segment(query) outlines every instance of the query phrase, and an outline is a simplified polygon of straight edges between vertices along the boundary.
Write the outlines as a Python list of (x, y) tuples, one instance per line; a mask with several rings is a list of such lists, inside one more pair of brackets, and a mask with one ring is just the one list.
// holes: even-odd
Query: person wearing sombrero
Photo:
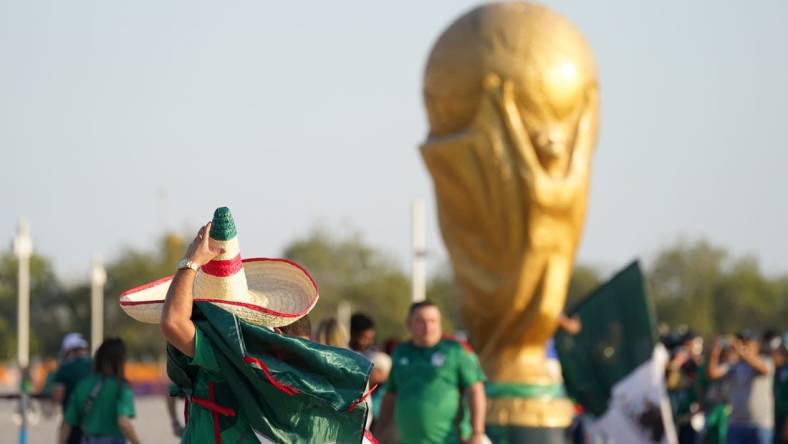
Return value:
[(216, 210), (212, 221), (201, 228), (173, 275), (121, 293), (119, 304), (129, 315), (142, 322), (159, 323), (167, 343), (167, 373), (185, 394), (188, 402), (186, 410), (187, 420), (182, 443), (361, 443), (375, 440), (363, 429), (368, 413), (364, 398), (372, 363), (354, 352), (279, 334), (274, 328), (290, 324), (304, 316), (313, 308), (318, 298), (318, 287), (307, 271), (291, 261), (280, 259), (241, 259), (236, 227), (229, 209), (223, 207)]

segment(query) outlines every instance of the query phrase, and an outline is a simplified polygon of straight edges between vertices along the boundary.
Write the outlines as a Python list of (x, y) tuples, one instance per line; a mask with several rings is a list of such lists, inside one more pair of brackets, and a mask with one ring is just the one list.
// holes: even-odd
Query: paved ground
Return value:
[[(136, 397), (135, 402), (137, 417), (133, 422), (142, 443), (169, 444), (177, 443), (178, 439), (172, 435), (170, 424), (166, 410), (164, 399), (160, 397)], [(60, 422), (60, 414), (47, 417), (46, 413), (42, 412), (32, 420), (37, 422), (30, 427), (28, 444), (55, 444), (56, 438), (55, 433)], [(14, 414), (17, 404), (13, 401), (0, 400), (0, 444), (13, 444), (18, 443), (18, 425), (14, 421)], [(178, 404), (177, 411), (182, 412), (182, 404)]]

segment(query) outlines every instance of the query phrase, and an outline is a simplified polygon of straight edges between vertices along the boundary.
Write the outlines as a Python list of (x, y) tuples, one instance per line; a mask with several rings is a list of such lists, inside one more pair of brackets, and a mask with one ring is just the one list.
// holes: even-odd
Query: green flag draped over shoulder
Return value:
[[(193, 319), (203, 342), (200, 347), (210, 346), (218, 369), (212, 377), (217, 382), (211, 386), (211, 400), (193, 399), (203, 405), (220, 405), (211, 411), (212, 419), (220, 425), (212, 425), (215, 434), (223, 438), (227, 435), (242, 442), (304, 443), (362, 443), (367, 413), (366, 403), (360, 402), (365, 393), (372, 364), (363, 356), (352, 351), (323, 345), (305, 340), (281, 335), (267, 328), (253, 325), (242, 321), (232, 314), (209, 303), (195, 304)], [(171, 379), (188, 393), (198, 380), (200, 370), (190, 359), (168, 344), (168, 373)], [(196, 442), (216, 442), (215, 436), (190, 440)], [(232, 427), (248, 429), (233, 433)], [(230, 411), (220, 414), (222, 408)]]

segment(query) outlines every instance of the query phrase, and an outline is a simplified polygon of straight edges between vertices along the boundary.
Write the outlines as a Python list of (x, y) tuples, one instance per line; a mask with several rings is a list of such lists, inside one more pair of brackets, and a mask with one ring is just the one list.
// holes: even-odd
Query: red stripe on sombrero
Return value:
[[(119, 296), (121, 298), (124, 296), (135, 293), (157, 286), (173, 279), (175, 275), (170, 275), (160, 279), (129, 289), (121, 293)], [(121, 305), (127, 305), (122, 302), (121, 301)], [(130, 305), (135, 305), (137, 304), (131, 303)]]
[[(262, 262), (283, 262), (291, 265), (302, 271), (309, 280), (315, 292), (315, 297), (310, 305), (300, 312), (296, 313), (287, 313), (281, 312), (264, 307), (248, 303), (218, 299), (195, 299), (194, 302), (208, 302), (216, 304), (223, 304), (240, 306), (277, 317), (299, 317), (308, 313), (315, 305), (319, 297), (319, 289), (311, 274), (297, 263), (287, 259), (275, 258), (251, 258), (247, 259), (243, 259), (241, 263)], [(125, 291), (119, 296), (122, 296), (142, 291), (163, 283), (173, 279), (172, 275), (147, 284), (145, 284)], [(124, 306), (131, 306), (153, 304), (163, 304), (165, 300), (128, 301), (119, 300), (119, 305)]]
[[(271, 315), (277, 317), (283, 317), (287, 318), (294, 317), (299, 317), (308, 313), (315, 304), (317, 300), (317, 297), (308, 307), (302, 311), (297, 313), (287, 313), (274, 310), (253, 304), (236, 301), (231, 301), (220, 299), (211, 299), (202, 298), (198, 299), (194, 299), (193, 302), (204, 302), (223, 305), (227, 305), (240, 306), (255, 311)], [(128, 307), (132, 306), (152, 304), (163, 304), (166, 300), (160, 299), (158, 300), (136, 301), (119, 301), (119, 305)]]
[(212, 260), (201, 267), (201, 271), (207, 274), (217, 277), (225, 277), (233, 275), (239, 272), (243, 268), (240, 253), (233, 258), (226, 260)]

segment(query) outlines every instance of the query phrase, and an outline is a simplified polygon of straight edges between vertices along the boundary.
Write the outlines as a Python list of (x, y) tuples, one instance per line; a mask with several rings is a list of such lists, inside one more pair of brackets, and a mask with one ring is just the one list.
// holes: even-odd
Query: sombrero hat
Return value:
[[(196, 273), (193, 289), (194, 302), (211, 303), (252, 324), (270, 327), (277, 327), (290, 324), (307, 314), (315, 305), (319, 296), (317, 285), (307, 271), (294, 262), (284, 259), (262, 258), (241, 259), (236, 227), (229, 208), (223, 207), (215, 211), (209, 235), (211, 247), (221, 248), (224, 252), (200, 268)], [(173, 275), (121, 292), (119, 303), (122, 309), (134, 319), (148, 323), (159, 323), (163, 304)]]

